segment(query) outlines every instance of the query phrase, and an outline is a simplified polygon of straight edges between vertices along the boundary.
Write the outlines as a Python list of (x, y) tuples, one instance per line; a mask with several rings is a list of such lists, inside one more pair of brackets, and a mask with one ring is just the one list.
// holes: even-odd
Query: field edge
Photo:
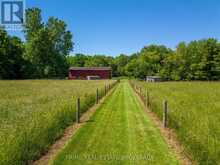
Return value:
[(162, 122), (154, 112), (150, 110), (150, 107), (147, 107), (144, 102), (144, 98), (141, 95), (132, 85), (130, 81), (129, 80), (129, 85), (130, 85), (135, 95), (138, 99), (141, 104), (143, 110), (152, 122), (155, 127), (159, 129), (161, 135), (164, 139), (171, 150), (176, 156), (182, 165), (196, 165), (197, 163), (192, 161), (192, 160), (188, 154), (187, 152), (186, 154), (184, 147), (177, 139), (177, 137), (174, 130), (170, 128), (164, 128)]
[(119, 83), (115, 83), (117, 84), (112, 88), (110, 90), (104, 97), (100, 99), (99, 103), (94, 105), (91, 107), (85, 112), (84, 112), (80, 118), (80, 123), (77, 123), (75, 122), (71, 125), (67, 127), (64, 131), (63, 135), (57, 140), (48, 148), (47, 152), (43, 153), (40, 158), (30, 163), (32, 165), (48, 165), (59, 153), (60, 152), (65, 148), (71, 140), (72, 136), (74, 136), (77, 131), (84, 125), (86, 121), (90, 119), (98, 108), (100, 107), (105, 100), (113, 94)]

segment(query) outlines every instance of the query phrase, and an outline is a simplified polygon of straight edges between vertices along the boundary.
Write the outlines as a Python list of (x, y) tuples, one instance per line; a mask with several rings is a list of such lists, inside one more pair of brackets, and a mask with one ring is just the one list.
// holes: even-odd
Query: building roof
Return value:
[(69, 70), (112, 70), (111, 67), (70, 67)]

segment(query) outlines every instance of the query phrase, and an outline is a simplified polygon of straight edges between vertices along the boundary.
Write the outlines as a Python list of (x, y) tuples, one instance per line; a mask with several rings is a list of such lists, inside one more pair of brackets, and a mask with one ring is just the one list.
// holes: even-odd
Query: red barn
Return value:
[(87, 78), (87, 80), (98, 79), (111, 79), (112, 75), (112, 69), (109, 67), (71, 67), (69, 70), (69, 79), (82, 79), (86, 80)]

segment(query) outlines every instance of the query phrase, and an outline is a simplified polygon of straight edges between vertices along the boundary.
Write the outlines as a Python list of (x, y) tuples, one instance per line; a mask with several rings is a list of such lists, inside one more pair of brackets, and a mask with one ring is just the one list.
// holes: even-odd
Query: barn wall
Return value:
[(87, 79), (87, 76), (98, 76), (102, 79), (110, 79), (111, 77), (111, 70), (70, 70), (69, 73), (69, 79)]

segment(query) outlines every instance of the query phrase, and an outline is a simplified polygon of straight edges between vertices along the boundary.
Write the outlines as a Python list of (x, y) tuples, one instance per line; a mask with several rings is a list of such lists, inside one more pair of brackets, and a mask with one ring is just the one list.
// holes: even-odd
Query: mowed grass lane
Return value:
[(60, 152), (51, 164), (56, 165), (89, 164), (135, 164), (169, 164), (179, 164), (173, 153), (169, 149), (163, 138), (161, 136), (158, 129), (154, 127), (151, 121), (144, 112), (139, 101), (136, 97), (127, 81), (126, 81), (119, 84), (117, 88), (105, 101), (97, 110), (91, 119), (74, 135), (69, 143), (64, 150)]

